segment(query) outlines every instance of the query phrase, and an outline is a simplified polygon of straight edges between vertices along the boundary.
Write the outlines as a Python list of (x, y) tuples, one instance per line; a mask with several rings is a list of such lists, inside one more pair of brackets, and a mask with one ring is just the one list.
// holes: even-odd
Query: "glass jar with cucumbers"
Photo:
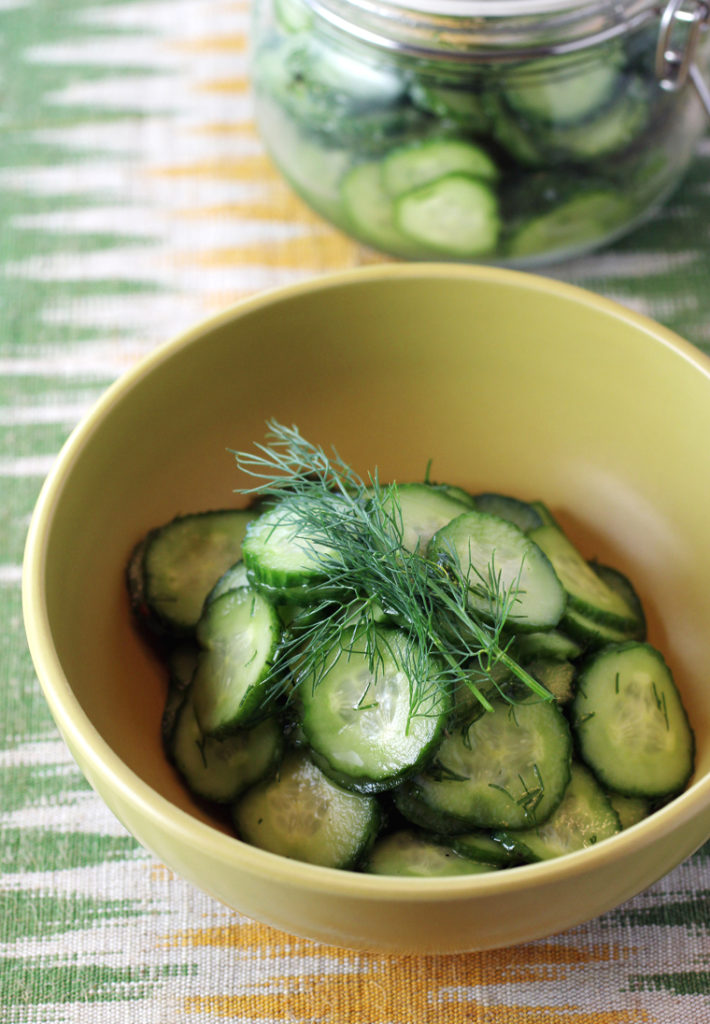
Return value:
[(282, 174), (313, 209), (354, 238), (379, 251), (401, 259), (440, 259), (534, 267), (578, 255), (613, 241), (649, 216), (678, 184), (707, 125), (710, 99), (704, 78), (709, 64), (708, 8), (699, 0), (584, 2), (577, 0), (255, 0), (251, 67), (256, 116), (265, 145)]

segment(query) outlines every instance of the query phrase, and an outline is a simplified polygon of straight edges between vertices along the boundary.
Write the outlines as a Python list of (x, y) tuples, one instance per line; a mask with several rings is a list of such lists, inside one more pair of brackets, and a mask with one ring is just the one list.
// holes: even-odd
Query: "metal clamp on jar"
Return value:
[(705, 128), (710, 96), (703, 77), (708, 67), (708, 6), (700, 0), (671, 0), (665, 7), (642, 0), (596, 3), (573, 0), (255, 0), (252, 71), (257, 118), (267, 149), (292, 186), (313, 208), (356, 239), (399, 258), (440, 259), (534, 266), (574, 256), (612, 241), (649, 216), (678, 183)]

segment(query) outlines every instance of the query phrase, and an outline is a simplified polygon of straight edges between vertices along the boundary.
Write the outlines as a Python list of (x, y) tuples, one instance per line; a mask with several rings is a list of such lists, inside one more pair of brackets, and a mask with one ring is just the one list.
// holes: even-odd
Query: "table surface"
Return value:
[[(212, 311), (261, 289), (380, 259), (313, 216), (275, 175), (253, 126), (247, 75), (248, 2), (236, 0), (0, 0), (0, 408), (2, 500), (0, 522), (0, 1022), (89, 1024), (191, 1022), (349, 1022), (367, 1024), (641, 1024), (710, 1021), (710, 844), (645, 893), (596, 921), (541, 942), (493, 952), (427, 959), (357, 954), (291, 938), (229, 911), (179, 879), (135, 843), (87, 785), (56, 733), (27, 654), (21, 617), (21, 556), (27, 524), (41, 482), (68, 433), (113, 379), (156, 345)], [(702, 141), (687, 178), (662, 212), (627, 239), (605, 252), (547, 269), (549, 275), (585, 286), (655, 318), (710, 353), (710, 140)]]

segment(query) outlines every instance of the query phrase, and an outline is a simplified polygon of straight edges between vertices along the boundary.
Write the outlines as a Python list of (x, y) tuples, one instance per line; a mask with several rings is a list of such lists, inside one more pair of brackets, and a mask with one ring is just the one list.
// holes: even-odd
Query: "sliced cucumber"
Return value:
[(568, 704), (574, 696), (574, 683), (577, 671), (572, 662), (565, 660), (538, 659), (538, 660), (526, 663), (525, 668), (531, 675), (545, 686), (559, 704)]
[(409, 551), (417, 550), (424, 553), (431, 538), (438, 530), (470, 507), (454, 495), (434, 486), (414, 483), (390, 486), (382, 492), (382, 501), (384, 509), (392, 518), (397, 536), (401, 535), (401, 546)]
[(622, 829), (626, 829), (646, 818), (651, 813), (652, 807), (651, 802), (647, 798), (626, 796), (608, 790), (607, 796), (619, 818)]
[(577, 124), (556, 127), (544, 141), (543, 146), (551, 154), (556, 152), (567, 159), (586, 163), (609, 158), (635, 143), (648, 124), (650, 106), (646, 86), (637, 79), (625, 83), (623, 89), (609, 106), (598, 111), (595, 116)]
[(264, 512), (248, 526), (243, 545), (243, 558), (251, 581), (275, 601), (292, 601), (298, 604), (306, 604), (324, 599), (324, 589), (318, 585), (325, 582), (328, 568), (338, 559), (337, 550), (327, 542), (312, 521), (308, 499), (293, 500)]
[(372, 161), (355, 165), (343, 179), (341, 189), (342, 206), (351, 230), (357, 238), (377, 249), (405, 256), (421, 253), (420, 248), (396, 225), (392, 199), (385, 190), (382, 181), (380, 161)]
[(237, 832), (242, 839), (262, 849), (301, 861), (336, 868), (352, 868), (375, 838), (381, 820), (376, 798), (344, 791), (329, 779), (301, 752), (295, 751), (285, 757), (276, 777), (256, 784), (235, 805), (233, 815)]
[(462, 173), (487, 182), (494, 182), (498, 176), (498, 168), (490, 156), (482, 147), (463, 139), (442, 137), (428, 139), (393, 149), (384, 159), (382, 165), (382, 181), (385, 191), (394, 198), (453, 173)]
[(308, 31), (312, 24), (313, 14), (307, 3), (302, 0), (274, 0), (274, 13), (279, 26), (288, 33), (296, 33)]
[(558, 629), (552, 629), (545, 631), (522, 633), (517, 635), (515, 641), (515, 649), (517, 655), (523, 663), (536, 660), (557, 661), (574, 661), (582, 655), (584, 648), (580, 642)]
[(470, 586), (469, 604), (485, 616), (495, 617), (496, 597), (503, 590), (509, 593), (511, 602), (506, 622), (513, 628), (536, 630), (557, 626), (567, 602), (565, 592), (549, 559), (540, 547), (511, 522), (484, 512), (470, 511), (453, 520), (434, 535), (428, 548), (430, 557), (437, 559), (455, 559)]
[(533, 509), (540, 517), (544, 525), (553, 525), (559, 528), (559, 524), (548, 506), (543, 502), (539, 500), (534, 500), (529, 503)]
[[(365, 637), (355, 641), (355, 649), (344, 649), (319, 680), (313, 676), (299, 677), (297, 683), (302, 712), (301, 724), (319, 767), (342, 786), (361, 792), (373, 792), (391, 788), (420, 769), (436, 747), (450, 707), (448, 694), (440, 681), (440, 667), (419, 654), (414, 643), (401, 632), (379, 627), (376, 632), (370, 654), (365, 648)], [(424, 697), (420, 704), (414, 704), (411, 676), (414, 671)]]
[(553, 203), (548, 211), (528, 218), (510, 239), (507, 248), (510, 257), (516, 259), (544, 252), (573, 252), (584, 247), (594, 240), (601, 241), (619, 226), (627, 222), (631, 211), (628, 197), (616, 191), (598, 189), (577, 194), (562, 202)]
[(423, 833), (407, 830), (401, 830), (382, 837), (374, 845), (367, 860), (366, 869), (369, 873), (381, 875), (394, 875), (412, 877), (440, 877), (485, 873), (496, 869), (493, 864), (475, 860), (457, 851), (442, 841)]
[(469, 508), (475, 508), (475, 500), (472, 494), (464, 489), (456, 485), (441, 483), (429, 483), (428, 486), (447, 495), (451, 498), (456, 499)]
[(590, 561), (590, 568), (613, 590), (621, 596), (632, 612), (634, 623), (632, 630), (633, 635), (628, 639), (646, 640), (646, 620), (643, 605), (636, 590), (628, 577), (617, 568), (594, 561)]
[(457, 258), (473, 258), (491, 253), (497, 245), (501, 227), (498, 199), (489, 184), (467, 174), (453, 173), (405, 193), (395, 200), (394, 223), (403, 234), (430, 251)]
[(189, 789), (196, 795), (218, 803), (231, 803), (241, 793), (277, 766), (283, 746), (283, 738), (280, 724), (273, 718), (265, 719), (251, 729), (241, 729), (221, 739), (203, 735), (196, 717), (192, 700), (188, 696), (179, 714), (171, 742), (172, 760), (183, 777)]
[(323, 215), (336, 219), (341, 217), (340, 189), (343, 178), (352, 164), (352, 153), (341, 144), (336, 145), (331, 136), (314, 134), (295, 120), (269, 97), (257, 91), (255, 101), (258, 117), (268, 139), (269, 153), (281, 172), (300, 196)]
[(261, 594), (248, 588), (241, 588), (226, 593), (208, 605), (197, 627), (197, 638), (201, 648), (192, 684), (192, 699), (201, 730), (208, 735), (223, 736), (252, 723), (265, 715), (270, 707), (270, 695), (273, 691), (272, 672), (281, 636), (281, 624), (274, 607)]
[(668, 796), (682, 790), (692, 773), (694, 757), (693, 735), (672, 675), (661, 654), (648, 644), (632, 642), (605, 648), (589, 659), (579, 676), (577, 691), (572, 707), (572, 724), (583, 759), (607, 788), (626, 795), (653, 798)]
[(478, 694), (482, 694), (489, 700), (493, 699), (501, 692), (509, 689), (513, 679), (510, 669), (501, 660), (487, 667), (483, 667), (475, 661), (468, 665), (454, 686), (453, 695), (452, 722), (470, 721), (472, 715), (479, 710), (481, 706)]
[(490, 115), (486, 99), (481, 92), (474, 89), (472, 85), (468, 87), (458, 87), (451, 85), (426, 83), (422, 80), (415, 80), (409, 90), (409, 96), (415, 106), (453, 124), (471, 134), (481, 134), (489, 128)]
[(423, 830), (437, 835), (450, 837), (464, 832), (468, 829), (465, 823), (438, 808), (431, 806), (424, 801), (415, 782), (408, 780), (397, 786), (391, 793), (393, 804), (400, 816), (408, 822)]
[(582, 64), (577, 56), (568, 57), (564, 56), (531, 61), (526, 64), (524, 73), (514, 78), (505, 88), (505, 97), (511, 108), (533, 121), (542, 122), (547, 125), (567, 124), (583, 121), (608, 103), (621, 90), (622, 80), (617, 61), (612, 59), (602, 60)]
[(561, 800), (569, 779), (571, 755), (571, 737), (565, 718), (555, 703), (529, 698), (513, 706), (500, 698), (493, 705), (495, 711), (482, 713), (470, 723), (453, 729), (444, 739), (429, 769), (415, 778), (419, 796), (426, 804), (476, 828), (523, 828), (545, 821)]
[[(646, 636), (643, 606), (630, 580), (617, 569), (584, 560), (545, 505), (490, 492), (475, 496), (450, 484), (419, 483), (384, 486), (382, 504), (374, 500), (375, 486), (358, 493), (356, 505), (326, 486), (317, 494), (308, 486), (248, 510), (185, 515), (150, 533), (133, 550), (127, 571), (135, 613), (165, 625), (154, 605), (161, 577), (183, 603), (203, 608), (195, 627), (171, 625), (169, 642), (161, 644), (170, 675), (160, 730), (166, 753), (196, 797), (232, 805), (235, 822), (246, 842), (317, 864), (414, 875), (478, 871), (580, 850), (628, 826), (673, 798), (691, 778), (695, 757), (692, 731), (670, 671), (658, 651), (633, 637)], [(395, 609), (401, 591), (389, 592), (365, 562), (347, 562), (368, 521), (365, 512), (382, 516), (363, 553), (368, 559), (395, 550), (390, 575), (406, 569), (405, 595), (419, 603)], [(381, 815), (399, 838), (383, 839), (368, 863), (362, 857), (376, 840)], [(435, 646), (413, 642), (414, 629), (432, 634)], [(273, 719), (277, 694), (285, 697), (282, 722)], [(494, 622), (496, 643), (490, 651), (482, 636)], [(470, 601), (470, 638), (462, 634), (466, 601)], [(329, 644), (320, 643), (324, 628), (335, 629)], [(274, 778), (285, 743), (290, 751)]]
[(592, 569), (576, 547), (560, 529), (550, 524), (529, 531), (529, 536), (547, 555), (567, 593), (569, 608), (580, 612), (588, 618), (622, 629), (632, 628), (635, 620), (633, 612), (627, 602), (617, 590), (612, 590)]
[[(492, 134), (505, 155), (511, 158), (507, 162), (511, 167), (512, 175), (520, 175), (521, 169), (528, 175), (533, 171), (544, 168), (546, 164), (546, 158), (539, 145), (539, 127), (522, 118), (497, 96), (495, 101), (491, 104)], [(521, 176), (511, 191), (513, 196), (517, 198), (519, 190), (525, 179)]]
[(537, 861), (555, 858), (593, 845), (621, 831), (620, 821), (606, 794), (594, 777), (585, 767), (576, 762), (572, 764), (570, 781), (561, 802), (546, 822), (532, 829), (496, 833), (497, 839), (513, 854), (527, 861)]
[(196, 667), (198, 655), (197, 645), (191, 642), (179, 643), (170, 652), (167, 659), (169, 674), (166, 698), (161, 719), (161, 737), (164, 749), (169, 758), (172, 758), (172, 738), (178, 716), (185, 701)]
[(636, 620), (629, 620), (621, 625), (611, 624), (606, 621), (601, 621), (598, 615), (586, 614), (578, 609), (568, 606), (563, 617), (563, 626), (566, 631), (587, 649), (594, 650), (609, 644), (616, 644), (638, 639), (637, 635)]
[(222, 574), (205, 598), (204, 607), (206, 607), (223, 594), (231, 590), (249, 586), (249, 582), (248, 571), (242, 558), (237, 563), (229, 568), (226, 572)]
[(143, 621), (157, 630), (184, 636), (193, 631), (201, 614), (206, 595), (220, 576), (241, 557), (242, 543), (248, 524), (257, 514), (247, 509), (205, 512), (177, 517), (166, 525), (152, 530), (138, 546), (129, 564), (128, 575), (129, 590), (134, 610)]
[(263, 92), (284, 107), (291, 117), (309, 131), (336, 135), (343, 120), (377, 107), (388, 108), (405, 94), (403, 80), (397, 73), (354, 58), (340, 49), (325, 47), (309, 33), (300, 32), (285, 36), (275, 44), (262, 47), (253, 61), (255, 90)]
[(531, 504), (510, 496), (493, 492), (474, 494), (475, 507), (480, 511), (495, 515), (511, 522), (524, 532), (528, 531), (543, 524), (543, 520), (536, 508)]
[(452, 836), (449, 841), (453, 850), (476, 861), (490, 864), (499, 867), (506, 867), (516, 862), (518, 858), (508, 850), (492, 833), (482, 830), (475, 830)]

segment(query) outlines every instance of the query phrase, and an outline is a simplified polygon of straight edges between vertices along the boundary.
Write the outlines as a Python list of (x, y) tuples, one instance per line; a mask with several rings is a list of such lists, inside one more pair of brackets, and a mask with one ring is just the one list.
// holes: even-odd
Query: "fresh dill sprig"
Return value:
[[(465, 573), (454, 553), (436, 560), (427, 558), (425, 551), (403, 547), (404, 526), (396, 484), (381, 485), (376, 470), (365, 481), (332, 449), (331, 453), (305, 439), (297, 429), (272, 420), (267, 423), (266, 443), (256, 443), (252, 452), (234, 451), (237, 468), (255, 483), (239, 489), (240, 494), (261, 496), (269, 506), (276, 503), (305, 549), (317, 555), (323, 595), (302, 619), (290, 649), (286, 643), (286, 658), (298, 657), (299, 676), (317, 684), (340, 653), (365, 652), (375, 672), (382, 657), (380, 624), (383, 616), (393, 620), (413, 642), (393, 652), (409, 681), (412, 714), (437, 713), (442, 682), (450, 692), (463, 683), (486, 710), (493, 710), (486, 694), (474, 681), (471, 665), (501, 693), (494, 671), (500, 665), (542, 699), (549, 699), (549, 692), (517, 663), (510, 653), (511, 638), (504, 638), (506, 622), (516, 598), (516, 586), (504, 587), (493, 557), (485, 572), (471, 580), (469, 568)], [(483, 595), (489, 614), (483, 617), (471, 606), (470, 595), (475, 592), (478, 604)], [(441, 668), (432, 674), (432, 662)]]

